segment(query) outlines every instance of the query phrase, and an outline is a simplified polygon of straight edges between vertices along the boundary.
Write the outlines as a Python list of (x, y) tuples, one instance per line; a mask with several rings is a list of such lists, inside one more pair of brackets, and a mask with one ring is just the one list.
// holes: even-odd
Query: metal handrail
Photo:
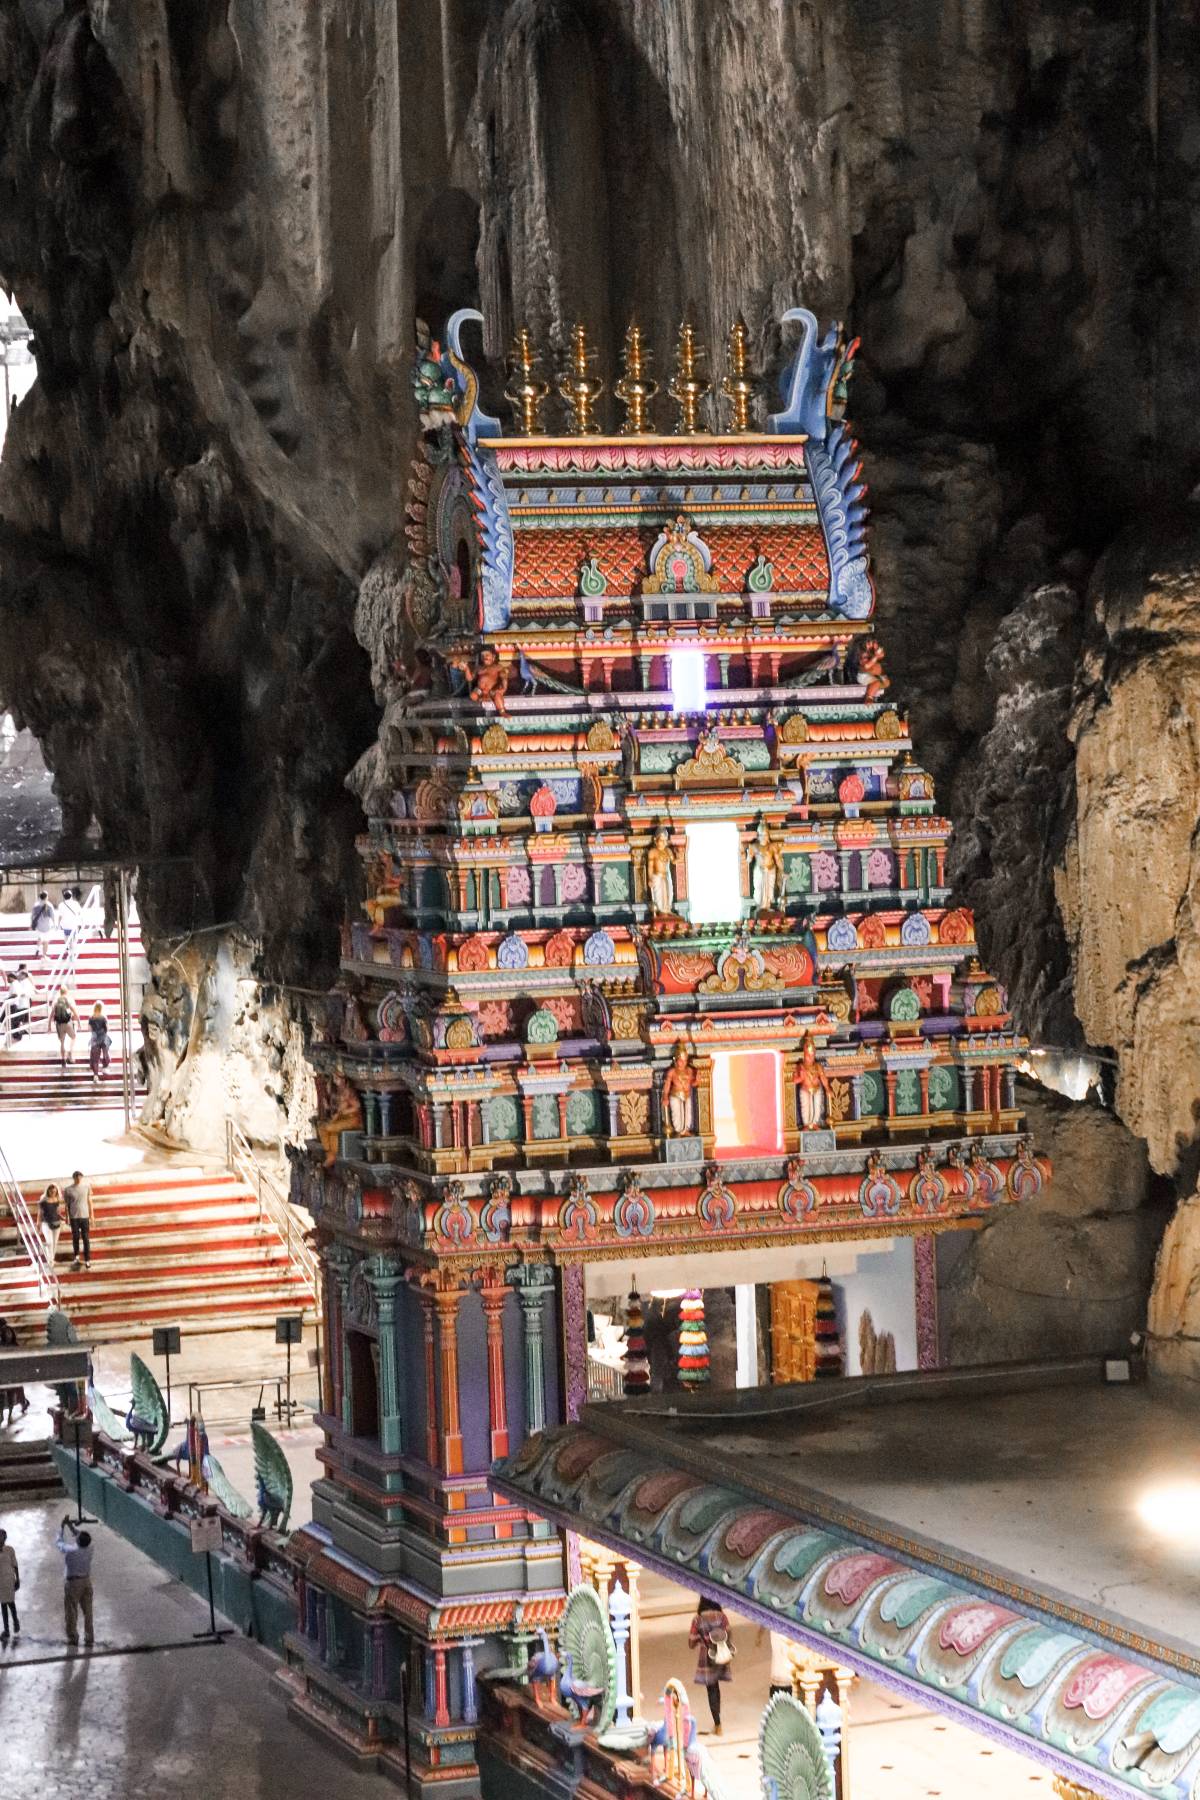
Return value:
[(22, 1191), (16, 1181), (5, 1153), (0, 1146), (0, 1190), (13, 1216), (21, 1242), (37, 1279), (39, 1300), (47, 1299), (57, 1305), (59, 1298), (59, 1283), (49, 1260), (44, 1240)]
[[(94, 882), (81, 906), (80, 920), (69, 941), (65, 941), (52, 962), (41, 997), (42, 1027), (47, 1032), (51, 1029), (53, 1009), (60, 988), (74, 982), (78, 954), (83, 945), (96, 935), (104, 919), (103, 895), (100, 884)], [(36, 999), (31, 1009), (31, 1027), (37, 1008)]]
[(311, 1290), (314, 1306), (319, 1308), (321, 1291), (321, 1264), (299, 1227), (287, 1197), (269, 1169), (265, 1167), (235, 1120), (226, 1116), (226, 1162), (231, 1171), (238, 1173), (256, 1192), (260, 1223), (264, 1217), (269, 1218), (283, 1242), (290, 1262), (296, 1266)]

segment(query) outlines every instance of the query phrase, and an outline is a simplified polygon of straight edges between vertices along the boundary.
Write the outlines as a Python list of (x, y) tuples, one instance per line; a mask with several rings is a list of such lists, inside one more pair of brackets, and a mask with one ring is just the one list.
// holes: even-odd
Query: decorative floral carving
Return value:
[(457, 960), (459, 971), (465, 973), (485, 972), (488, 968), (490, 961), (488, 945), (483, 937), (475, 935), (464, 942), (458, 949)]
[(630, 1091), (620, 1095), (618, 1110), (623, 1136), (644, 1136), (648, 1130), (650, 1104), (648, 1094), (638, 1091)]
[(569, 932), (560, 931), (553, 934), (545, 943), (543, 955), (545, 965), (552, 967), (569, 967), (574, 957), (574, 940)]

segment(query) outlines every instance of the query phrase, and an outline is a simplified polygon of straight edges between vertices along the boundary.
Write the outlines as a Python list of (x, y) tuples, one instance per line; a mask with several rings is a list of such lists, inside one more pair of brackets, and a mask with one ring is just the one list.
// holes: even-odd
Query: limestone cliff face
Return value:
[[(588, 320), (610, 379), (621, 330), (636, 310), (666, 372), (675, 324), (687, 305), (714, 347), (742, 310), (762, 367), (780, 363), (779, 311), (798, 302), (847, 317), (865, 341), (851, 409), (869, 461), (884, 639), (893, 677), (960, 833), (954, 876), (1031, 1035), (1111, 1046), (1121, 1061), (1120, 1108), (1162, 1171), (1184, 1165), (1194, 1138), (1189, 814), (1197, 788), (1187, 667), (1186, 521), (1170, 580), (1158, 578), (1150, 519), (1184, 502), (1200, 466), (1200, 412), (1191, 300), (1200, 216), (1192, 100), (1200, 28), (1185, 8), (1090, 8), (1068, 0), (852, 0), (661, 0), (328, 0), (191, 0), (15, 0), (0, 12), (0, 266), (35, 330), (41, 380), (16, 417), (0, 474), (0, 692), (46, 747), (70, 832), (98, 819), (108, 847), (143, 857), (142, 903), (152, 937), (233, 921), (261, 946), (260, 973), (312, 987), (332, 970), (359, 811), (342, 780), (371, 743), (388, 696), (389, 635), (411, 418), (406, 383), (414, 311), (437, 325), (451, 306), (481, 300), (493, 354), (522, 319), (554, 360), (576, 315)], [(1145, 1262), (1098, 1213), (1086, 1231), (1139, 1281)]]

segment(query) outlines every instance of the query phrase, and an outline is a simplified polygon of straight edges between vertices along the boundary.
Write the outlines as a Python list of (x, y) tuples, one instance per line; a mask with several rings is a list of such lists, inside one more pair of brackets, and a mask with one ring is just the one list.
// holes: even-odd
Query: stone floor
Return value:
[[(64, 1506), (41, 1503), (12, 1509), (2, 1518), (21, 1564), (22, 1637), (0, 1652), (0, 1787), (22, 1800), (161, 1800), (164, 1795), (189, 1795), (194, 1800), (287, 1800), (317, 1793), (331, 1800), (379, 1800), (389, 1790), (375, 1778), (355, 1773), (287, 1720), (282, 1701), (272, 1686), (273, 1657), (243, 1639), (232, 1638), (219, 1647), (192, 1643), (192, 1634), (207, 1628), (207, 1608), (121, 1539), (95, 1526), (96, 1643), (94, 1652), (67, 1654), (61, 1606), (61, 1561), (53, 1542)], [(141, 1646), (171, 1646), (138, 1653)]]

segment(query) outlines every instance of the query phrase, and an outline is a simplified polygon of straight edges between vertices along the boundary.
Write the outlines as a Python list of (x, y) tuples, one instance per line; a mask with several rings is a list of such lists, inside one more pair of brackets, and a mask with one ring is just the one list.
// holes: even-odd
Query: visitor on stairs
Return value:
[(78, 1645), (78, 1614), (82, 1610), (84, 1627), (84, 1645), (90, 1648), (94, 1643), (93, 1592), (91, 1573), (93, 1549), (90, 1535), (86, 1530), (78, 1531), (68, 1516), (64, 1516), (56, 1544), (64, 1558), (64, 1611), (67, 1641), (71, 1645)]
[(74, 1048), (79, 1016), (72, 997), (67, 987), (63, 986), (59, 990), (53, 1009), (52, 1016), (60, 1047), (60, 1066), (65, 1069), (69, 1061), (74, 1062)]
[(49, 939), (56, 923), (56, 914), (54, 906), (49, 900), (46, 891), (41, 890), (30, 914), (30, 926), (37, 939), (39, 965), (45, 965), (49, 960)]
[(80, 1266), (80, 1251), (82, 1246), (84, 1266), (90, 1270), (90, 1226), (93, 1213), (92, 1189), (90, 1183), (85, 1180), (81, 1171), (77, 1170), (73, 1173), (72, 1183), (66, 1187), (65, 1196), (72, 1237), (73, 1267), (77, 1271)]
[(98, 1083), (109, 1065), (112, 1040), (109, 1034), (108, 1023), (102, 1004), (98, 1001), (88, 1022), (90, 1036), (89, 1059), (94, 1084)]
[(73, 888), (67, 887), (62, 890), (62, 898), (57, 910), (57, 922), (68, 949), (82, 919), (82, 911)]
[(35, 990), (26, 965), (21, 962), (12, 980), (9, 1002), (13, 1041), (19, 1041), (29, 1031), (30, 1016)]
[[(14, 1412), (17, 1406), (21, 1407), (23, 1416), (29, 1409), (29, 1403), (23, 1385), (0, 1390), (0, 1413), (7, 1411), (7, 1425), (12, 1426)], [(0, 1318), (0, 1349), (16, 1348), (18, 1343), (15, 1331), (4, 1318)]]
[(52, 1271), (56, 1260), (58, 1243), (63, 1223), (63, 1199), (58, 1183), (49, 1183), (40, 1197), (39, 1212), (42, 1234), (46, 1244), (49, 1265)]
[(7, 1532), (0, 1528), (0, 1643), (7, 1644), (10, 1637), (10, 1622), (12, 1637), (20, 1637), (21, 1629), (16, 1602), (16, 1595), (20, 1585), (19, 1568), (15, 1551), (7, 1542)]

